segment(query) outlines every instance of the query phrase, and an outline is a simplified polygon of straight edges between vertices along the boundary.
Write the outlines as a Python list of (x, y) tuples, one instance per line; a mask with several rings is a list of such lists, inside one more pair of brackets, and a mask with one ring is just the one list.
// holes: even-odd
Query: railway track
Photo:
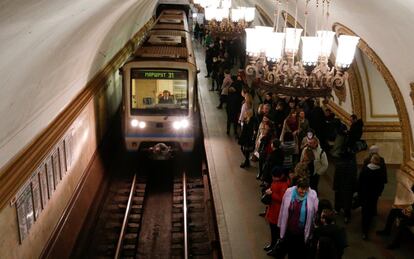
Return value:
[[(88, 257), (101, 258), (135, 258), (138, 236), (140, 228), (146, 187), (146, 178), (134, 175), (132, 184), (130, 179), (121, 179), (114, 182), (110, 188), (108, 198), (100, 217), (98, 229), (94, 236), (91, 248), (88, 253)], [(124, 220), (127, 216), (127, 221)]]
[[(213, 258), (212, 240), (209, 231), (209, 222), (208, 218), (209, 214), (207, 210), (205, 193), (207, 194), (205, 180), (201, 177), (186, 177), (184, 172), (183, 178), (175, 177), (174, 182), (173, 215), (173, 226), (176, 226), (173, 230), (172, 247), (172, 259), (185, 258)], [(185, 210), (185, 214), (181, 212)]]
[(151, 177), (134, 176), (132, 180), (123, 180), (111, 186), (114, 195), (106, 202), (101, 217), (105, 223), (101, 223), (100, 231), (95, 232), (99, 240), (89, 252), (87, 256), (97, 258), (170, 258), (174, 259), (183, 258), (219, 258), (219, 253), (215, 246), (216, 242), (215, 227), (212, 218), (213, 213), (209, 204), (210, 200), (209, 187), (206, 176), (187, 176), (185, 172), (181, 171), (174, 172), (151, 172)]

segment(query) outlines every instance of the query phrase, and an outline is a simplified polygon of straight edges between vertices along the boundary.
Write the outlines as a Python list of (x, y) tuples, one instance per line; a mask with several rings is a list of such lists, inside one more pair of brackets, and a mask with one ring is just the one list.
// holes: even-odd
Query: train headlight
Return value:
[(183, 129), (188, 128), (189, 124), (189, 121), (187, 119), (183, 119), (181, 122), (182, 129), (183, 128), (185, 128)]
[(134, 119), (132, 119), (131, 122), (130, 121), (132, 127), (137, 127), (139, 123), (138, 120)]
[(186, 119), (185, 119), (178, 121), (174, 121), (173, 124), (173, 128), (177, 130), (182, 129), (184, 129), (188, 128), (189, 125), (189, 121)]
[(141, 120), (138, 124), (138, 127), (142, 129), (146, 127), (146, 122), (142, 121)]
[(173, 128), (177, 130), (181, 128), (181, 122), (179, 121), (174, 121), (173, 124)]

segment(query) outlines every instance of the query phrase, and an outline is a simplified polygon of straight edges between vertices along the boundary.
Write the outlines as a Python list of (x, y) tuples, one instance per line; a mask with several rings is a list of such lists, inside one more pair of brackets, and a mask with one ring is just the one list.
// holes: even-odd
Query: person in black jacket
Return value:
[[(387, 249), (395, 249), (399, 247), (403, 231), (406, 227), (414, 225), (414, 202), (411, 205), (404, 208), (395, 208), (391, 209), (387, 217), (386, 225), (383, 230), (377, 231), (377, 235), (382, 235), (387, 236), (391, 235), (391, 230), (393, 225), (397, 219), (399, 219), (399, 223), (396, 229), (396, 233), (393, 238), (391, 242), (387, 247)], [(411, 190), (414, 194), (414, 185), (412, 185)]]
[(229, 136), (230, 132), (231, 125), (233, 125), (234, 133), (235, 136), (237, 136), (237, 128), (239, 115), (241, 110), (241, 106), (243, 101), (243, 99), (241, 95), (241, 91), (243, 87), (243, 83), (240, 76), (234, 77), (236, 76), (232, 76), (233, 82), (229, 88), (227, 100), (226, 110), (227, 116), (227, 130), (226, 132)]
[(348, 132), (347, 140), (346, 144), (348, 149), (353, 150), (355, 150), (356, 146), (356, 142), (361, 139), (363, 131), (363, 123), (362, 119), (358, 119), (356, 115), (352, 113), (351, 118), (352, 123)]
[(331, 209), (323, 209), (321, 215), (321, 225), (316, 227), (313, 234), (313, 246), (316, 248), (317, 252), (316, 251), (317, 258), (338, 259), (343, 257), (344, 250), (347, 246), (347, 240), (345, 230), (337, 225), (335, 221), (335, 212)]
[(250, 154), (253, 150), (254, 146), (254, 138), (253, 140), (254, 132), (254, 126), (253, 112), (250, 108), (250, 110), (246, 111), (242, 123), (242, 128), (238, 143), (241, 147), (242, 152), (245, 157), (245, 161), (240, 165), (241, 168), (245, 168), (250, 166)]
[(385, 173), (383, 169), (381, 169), (380, 162), (380, 157), (375, 153), (371, 158), (370, 163), (364, 167), (363, 167), (359, 177), (358, 190), (359, 196), (361, 201), (362, 213), (362, 236), (363, 240), (366, 240), (371, 223), (377, 209), (377, 205), (378, 199), (382, 193), (384, 188), (384, 175)]
[(335, 210), (339, 212), (342, 209), (344, 209), (344, 221), (347, 225), (351, 217), (351, 213), (353, 194), (355, 192), (357, 181), (357, 166), (355, 154), (349, 152), (345, 152), (340, 154), (340, 158), (337, 159), (335, 166), (335, 170), (333, 182), (333, 189), (335, 193)]
[(214, 45), (214, 44), (209, 45), (211, 46), (207, 46), (205, 57), (205, 61), (207, 70), (207, 75), (204, 77), (210, 77), (211, 73), (212, 73), (213, 65)]
[(278, 167), (282, 168), (283, 167), (284, 157), (283, 151), (281, 147), (281, 143), (279, 139), (274, 139), (271, 145), (272, 151), (267, 158), (264, 165), (263, 171), (263, 175), (262, 177), (264, 182), (268, 185), (272, 183), (271, 173), (274, 168)]

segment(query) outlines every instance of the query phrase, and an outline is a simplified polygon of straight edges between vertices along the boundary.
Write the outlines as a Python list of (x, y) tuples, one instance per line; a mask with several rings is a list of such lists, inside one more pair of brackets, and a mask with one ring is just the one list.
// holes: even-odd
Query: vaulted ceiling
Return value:
[[(0, 107), (0, 168), (46, 127), (82, 89), (86, 84), (114, 55), (137, 30), (144, 25), (153, 14), (156, 4), (155, 0), (92, 0), (88, 1), (78, 0), (3, 0), (0, 4), (0, 72), (1, 84)], [(336, 21), (348, 27), (365, 41), (375, 52), (389, 70), (397, 84), (410, 119), (411, 129), (414, 124), (413, 104), (410, 95), (410, 82), (414, 81), (413, 69), (414, 65), (414, 35), (411, 31), (414, 20), (414, 1), (398, 0), (389, 1), (383, 0), (331, 0), (330, 26)], [(234, 5), (259, 5), (272, 18), (275, 0), (233, 0)], [(299, 13), (303, 13), (305, 0), (299, 0)], [(314, 28), (314, 19), (309, 17), (308, 28)], [(288, 13), (294, 14), (293, 3)], [(303, 23), (303, 17), (298, 17), (298, 21)]]

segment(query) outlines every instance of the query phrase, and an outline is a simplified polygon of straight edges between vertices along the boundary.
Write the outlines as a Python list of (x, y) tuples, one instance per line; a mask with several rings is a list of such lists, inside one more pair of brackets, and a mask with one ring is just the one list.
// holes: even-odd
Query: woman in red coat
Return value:
[(279, 214), (283, 197), (286, 190), (289, 186), (289, 179), (285, 176), (282, 168), (276, 168), (272, 170), (272, 183), (270, 188), (266, 190), (267, 194), (272, 196), (272, 202), (267, 208), (265, 217), (269, 224), (271, 232), (271, 240), (270, 244), (266, 245), (264, 248), (265, 251), (268, 251), (268, 253), (272, 253), (272, 249), (276, 243), (279, 237), (279, 227), (277, 227)]

